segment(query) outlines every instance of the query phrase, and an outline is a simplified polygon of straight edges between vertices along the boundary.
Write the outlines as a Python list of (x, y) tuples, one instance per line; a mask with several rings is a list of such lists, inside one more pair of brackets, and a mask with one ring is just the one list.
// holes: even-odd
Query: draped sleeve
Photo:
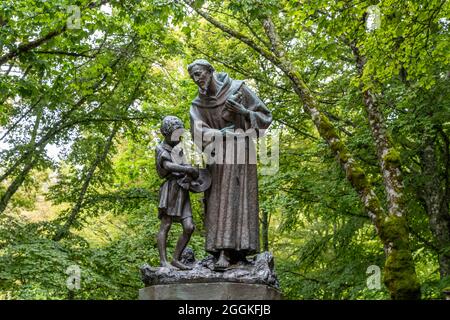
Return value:
[(246, 130), (250, 129), (263, 130), (267, 129), (270, 125), (272, 121), (272, 115), (265, 105), (257, 95), (247, 86), (244, 83), (240, 88), (242, 98), (241, 99), (241, 103), (246, 109), (250, 111), (249, 118), (247, 119), (242, 119), (245, 121), (241, 125), (242, 128)]

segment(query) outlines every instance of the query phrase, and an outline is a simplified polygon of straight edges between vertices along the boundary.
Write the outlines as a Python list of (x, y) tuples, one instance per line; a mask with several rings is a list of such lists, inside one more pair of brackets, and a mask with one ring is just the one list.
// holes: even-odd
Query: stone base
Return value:
[(235, 283), (229, 282), (217, 282), (215, 283), (186, 283), (174, 284), (152, 285), (139, 290), (139, 300), (281, 300), (281, 293), (272, 287), (266, 285), (258, 284)]
[(267, 285), (279, 290), (279, 284), (274, 269), (274, 259), (271, 253), (266, 252), (256, 255), (252, 260), (245, 262), (240, 262), (223, 271), (214, 271), (215, 259), (211, 256), (206, 258), (201, 261), (197, 261), (193, 258), (191, 263), (184, 263), (193, 268), (190, 270), (176, 270), (165, 267), (152, 267), (146, 264), (140, 268), (141, 278), (146, 287), (156, 285), (203, 283), (224, 283), (228, 282), (235, 283), (256, 284)]

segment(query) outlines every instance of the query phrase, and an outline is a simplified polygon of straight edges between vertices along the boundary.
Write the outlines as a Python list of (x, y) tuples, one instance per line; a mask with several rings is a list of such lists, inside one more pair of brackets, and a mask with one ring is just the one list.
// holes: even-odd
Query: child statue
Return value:
[[(159, 144), (156, 148), (156, 166), (159, 177), (166, 179), (160, 188), (159, 197), (158, 217), (161, 221), (160, 230), (157, 237), (157, 241), (160, 258), (160, 266), (173, 269), (173, 267), (183, 270), (188, 270), (192, 268), (180, 262), (182, 253), (190, 239), (195, 227), (193, 221), (189, 193), (189, 189), (192, 182), (199, 177), (199, 169), (185, 163), (184, 157), (180, 148), (175, 148), (180, 141), (180, 136), (184, 129), (183, 123), (179, 118), (172, 116), (167, 116), (163, 119), (160, 131), (164, 137), (164, 141)], [(183, 232), (178, 239), (171, 264), (168, 263), (166, 250), (167, 244), (167, 236), (173, 222), (178, 222), (182, 224)]]

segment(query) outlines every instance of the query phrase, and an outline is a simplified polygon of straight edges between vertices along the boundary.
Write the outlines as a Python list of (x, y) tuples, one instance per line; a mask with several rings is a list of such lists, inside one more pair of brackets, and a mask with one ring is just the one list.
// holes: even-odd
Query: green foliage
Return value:
[[(366, 283), (368, 266), (381, 266), (382, 275), (389, 283), (404, 266), (404, 243), (400, 241), (390, 261), (386, 261), (383, 246), (352, 185), (372, 184), (380, 202), (369, 206), (387, 208), (386, 191), (361, 92), (370, 88), (385, 120), (392, 149), (382, 160), (401, 168), (405, 188), (402, 200), (407, 212), (405, 219), (389, 218), (382, 231), (409, 239), (416, 272), (424, 299), (436, 299), (450, 283), (449, 276), (439, 274), (438, 256), (443, 253), (431, 228), (426, 195), (423, 191), (430, 181), (437, 181), (436, 195), (445, 194), (448, 203), (450, 104), (448, 1), (333, 1), (194, 1), (193, 7), (200, 8), (228, 27), (239, 32), (266, 51), (272, 48), (260, 19), (271, 17), (287, 56), (313, 93), (322, 114), (318, 132), (300, 102), (290, 80), (275, 66), (247, 45), (200, 18), (180, 1), (109, 1), (112, 14), (99, 9), (95, 1), (76, 1), (81, 9), (81, 29), (64, 28), (70, 15), (66, 8), (73, 1), (2, 1), (0, 8), (0, 59), (2, 66), (0, 74), (0, 206), (5, 205), (0, 214), (0, 299), (135, 299), (140, 286), (139, 267), (145, 263), (158, 265), (155, 237), (159, 227), (157, 210), (160, 181), (154, 168), (154, 147), (159, 137), (160, 120), (166, 115), (177, 115), (189, 127), (189, 106), (197, 91), (186, 71), (186, 65), (196, 58), (206, 58), (220, 71), (226, 71), (234, 79), (245, 79), (273, 112), (273, 128), (280, 131), (280, 171), (272, 176), (259, 176), (260, 210), (267, 213), (269, 249), (273, 251), (283, 294), (289, 299), (389, 299), (389, 290), (382, 283), (380, 290), (369, 289)], [(201, 195), (193, 195), (192, 200), (196, 230), (190, 244), (199, 258), (204, 257)], [(368, 6), (376, 4), (381, 11), (380, 28), (368, 32), (365, 25)], [(73, 265), (81, 268), (81, 290), (70, 292), (66, 285), (68, 267)], [(431, 139), (435, 158), (435, 176), (427, 175), (423, 151)], [(169, 254), (173, 251), (181, 226), (174, 226), (169, 239)], [(357, 47), (366, 61), (360, 71), (351, 46)], [(347, 162), (351, 156), (358, 163), (344, 172), (337, 161)], [(339, 135), (339, 140), (327, 145), (322, 138)], [(68, 231), (60, 240), (54, 237), (63, 229)], [(36, 39), (44, 40), (35, 47), (29, 45)]]

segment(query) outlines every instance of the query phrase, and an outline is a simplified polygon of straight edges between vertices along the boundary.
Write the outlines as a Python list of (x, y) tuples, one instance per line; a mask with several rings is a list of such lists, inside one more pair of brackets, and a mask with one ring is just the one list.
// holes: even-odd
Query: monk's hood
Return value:
[(222, 85), (218, 92), (216, 96), (208, 96), (199, 92), (198, 96), (194, 99), (192, 103), (194, 106), (207, 108), (216, 107), (224, 104), (229, 97), (238, 91), (244, 82), (245, 81), (239, 80), (234, 80), (229, 77), (227, 73), (222, 72), (215, 75), (217, 80), (222, 83)]

